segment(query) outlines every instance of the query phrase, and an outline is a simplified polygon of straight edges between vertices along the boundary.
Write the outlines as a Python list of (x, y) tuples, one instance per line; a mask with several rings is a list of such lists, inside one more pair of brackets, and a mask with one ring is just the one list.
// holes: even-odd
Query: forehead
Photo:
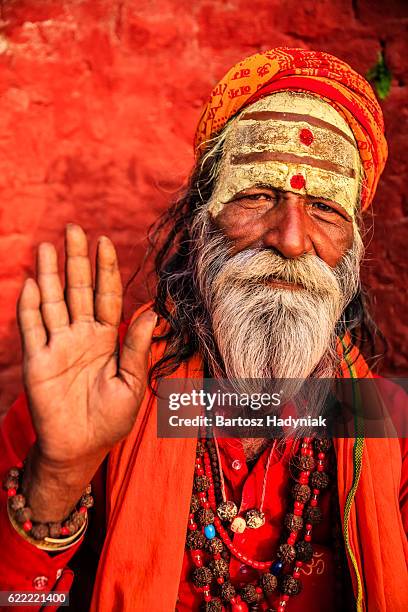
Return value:
[(343, 207), (349, 214), (353, 215), (359, 189), (360, 158), (352, 132), (341, 115), (327, 103), (310, 94), (287, 92), (282, 92), (265, 97), (250, 106), (227, 127), (219, 176), (210, 204), (210, 209), (215, 216), (238, 191), (261, 184), (284, 190), (335, 201)]

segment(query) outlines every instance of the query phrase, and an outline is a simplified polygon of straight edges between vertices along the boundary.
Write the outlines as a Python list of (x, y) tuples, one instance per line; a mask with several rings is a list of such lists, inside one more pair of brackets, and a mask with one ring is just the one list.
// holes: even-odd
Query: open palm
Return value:
[(156, 317), (152, 311), (147, 311), (131, 324), (127, 332), (120, 358), (118, 354), (118, 328), (122, 311), (122, 286), (115, 249), (108, 237), (101, 237), (98, 242), (94, 288), (86, 235), (78, 225), (68, 225), (66, 232), (66, 281), (64, 294), (58, 273), (57, 254), (53, 244), (43, 243), (38, 247), (37, 264), (37, 280), (29, 279), (25, 282), (18, 304), (18, 319), (23, 343), (24, 361), (24, 381), (40, 452), (49, 462), (62, 463), (108, 451), (116, 442), (128, 434), (134, 422), (145, 391), (147, 375), (147, 359)]

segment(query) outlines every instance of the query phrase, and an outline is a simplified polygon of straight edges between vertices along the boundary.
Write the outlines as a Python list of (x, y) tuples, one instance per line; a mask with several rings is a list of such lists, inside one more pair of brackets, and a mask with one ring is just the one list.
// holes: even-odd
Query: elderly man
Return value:
[[(76, 573), (70, 599), (75, 609), (99, 611), (274, 610), (281, 612), (342, 610), (399, 611), (408, 609), (405, 528), (408, 522), (406, 443), (397, 439), (330, 439), (168, 439), (156, 437), (156, 388), (159, 377), (252, 379), (273, 378), (372, 377), (353, 339), (366, 322), (358, 275), (363, 249), (359, 229), (360, 215), (371, 203), (387, 155), (381, 111), (369, 85), (347, 65), (328, 54), (296, 49), (275, 49), (245, 59), (229, 71), (214, 89), (200, 120), (196, 136), (197, 162), (185, 195), (170, 208), (157, 228), (157, 293), (153, 303), (137, 312), (128, 326), (121, 326), (122, 291), (114, 245), (104, 236), (98, 242), (94, 288), (85, 234), (78, 226), (67, 226), (65, 294), (60, 284), (54, 246), (44, 243), (39, 246), (37, 280), (27, 279), (19, 299), (18, 314), (24, 350), (25, 397), (18, 400), (2, 425), (1, 471), (5, 478), (0, 511), (1, 538), (0, 585), (3, 591), (29, 590), (52, 597), (69, 589)], [(118, 333), (123, 344), (117, 352)]]

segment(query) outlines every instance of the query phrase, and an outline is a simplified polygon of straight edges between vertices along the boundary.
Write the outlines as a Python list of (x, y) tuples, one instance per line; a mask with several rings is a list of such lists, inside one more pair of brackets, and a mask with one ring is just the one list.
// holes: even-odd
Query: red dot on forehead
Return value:
[(309, 129), (305, 128), (304, 128), (300, 131), (300, 139), (302, 143), (308, 146), (311, 145), (314, 139), (313, 133)]
[(302, 189), (305, 185), (306, 182), (304, 176), (300, 174), (296, 174), (298, 175), (293, 175), (290, 180), (290, 184), (292, 188), (297, 189)]

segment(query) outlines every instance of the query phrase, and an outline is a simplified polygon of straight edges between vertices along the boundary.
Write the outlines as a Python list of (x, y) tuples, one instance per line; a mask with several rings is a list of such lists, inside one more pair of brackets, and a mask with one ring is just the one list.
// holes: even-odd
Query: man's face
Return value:
[(214, 220), (217, 227), (221, 229), (232, 244), (231, 254), (235, 254), (249, 248), (273, 249), (283, 257), (290, 259), (299, 257), (305, 254), (316, 255), (333, 268), (337, 265), (353, 243), (353, 225), (351, 217), (337, 203), (288, 192), (283, 192), (267, 187), (254, 187), (237, 193), (236, 197), (226, 204)]
[[(359, 157), (344, 121), (331, 107), (324, 120), (299, 113), (298, 103), (304, 105), (305, 95), (294, 100), (290, 113), (274, 110), (267, 101), (253, 105), (233, 124), (224, 141), (222, 157), (213, 194), (196, 219), (199, 253), (197, 272), (201, 293), (211, 317), (214, 335), (228, 378), (305, 378), (315, 371), (321, 376), (332, 376), (336, 366), (336, 325), (344, 309), (358, 290), (362, 244), (354, 218), (358, 193)], [(313, 126), (312, 136), (299, 144), (309, 120)], [(310, 109), (316, 116), (320, 107), (312, 99)]]

